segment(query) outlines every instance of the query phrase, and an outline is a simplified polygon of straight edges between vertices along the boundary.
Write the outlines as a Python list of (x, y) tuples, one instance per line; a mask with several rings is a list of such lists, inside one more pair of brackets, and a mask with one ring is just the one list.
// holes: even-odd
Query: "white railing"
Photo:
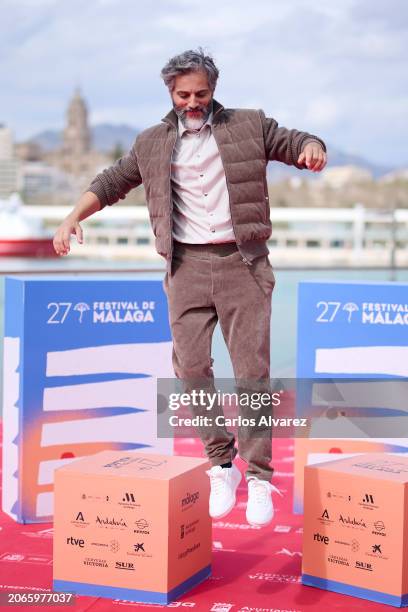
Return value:
[[(269, 245), (274, 262), (292, 264), (347, 265), (388, 266), (393, 260), (396, 266), (408, 266), (408, 210), (382, 211), (367, 209), (357, 204), (354, 208), (271, 208), (271, 218), (274, 229)], [(154, 245), (154, 237), (150, 227), (148, 211), (145, 206), (127, 206), (115, 205), (104, 209), (84, 221), (85, 244), (77, 247), (74, 240), (72, 247), (74, 252), (90, 255), (101, 254), (101, 246), (107, 257), (139, 256), (143, 259), (157, 260)], [(43, 220), (49, 229), (55, 229), (73, 208), (62, 206), (23, 206), (24, 215)]]

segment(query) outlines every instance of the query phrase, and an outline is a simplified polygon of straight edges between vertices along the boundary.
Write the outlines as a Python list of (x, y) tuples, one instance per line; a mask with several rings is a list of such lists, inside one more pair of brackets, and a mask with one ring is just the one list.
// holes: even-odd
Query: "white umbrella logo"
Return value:
[(91, 310), (87, 303), (78, 303), (74, 306), (74, 310), (79, 311), (80, 313), (79, 322), (82, 323), (83, 312)]
[(351, 303), (346, 303), (343, 307), (343, 311), (344, 309), (347, 313), (348, 311), (348, 319), (347, 319), (349, 323), (351, 322), (351, 318), (353, 313), (359, 310), (359, 306), (358, 308), (357, 304), (353, 303), (349, 302)]

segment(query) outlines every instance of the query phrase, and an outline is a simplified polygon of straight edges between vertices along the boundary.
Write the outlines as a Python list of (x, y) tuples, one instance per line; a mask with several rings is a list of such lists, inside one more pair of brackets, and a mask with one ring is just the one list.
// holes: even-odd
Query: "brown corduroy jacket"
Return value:
[[(296, 162), (307, 141), (318, 141), (325, 151), (325, 143), (316, 136), (296, 130), (279, 127), (276, 120), (265, 117), (263, 110), (239, 109), (226, 109), (214, 99), (212, 128), (224, 168), (229, 195), (231, 218), (237, 245), (246, 263), (250, 264), (253, 259), (269, 252), (266, 243), (272, 232), (266, 176), (267, 161), (278, 161), (301, 168)], [(88, 190), (96, 194), (101, 203), (101, 208), (123, 199), (130, 190), (143, 183), (145, 188), (147, 203), (157, 252), (167, 260), (168, 270), (170, 274), (173, 247), (172, 234), (171, 158), (177, 135), (178, 119), (173, 109), (160, 123), (140, 133), (130, 151), (112, 166), (96, 176)]]

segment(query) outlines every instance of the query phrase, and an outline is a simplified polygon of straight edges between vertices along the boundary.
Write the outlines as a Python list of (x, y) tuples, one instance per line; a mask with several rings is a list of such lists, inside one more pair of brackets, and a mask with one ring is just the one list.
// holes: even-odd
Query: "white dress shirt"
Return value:
[(173, 204), (173, 238), (180, 242), (197, 244), (231, 242), (235, 241), (229, 205), (229, 197), (224, 169), (216, 142), (212, 132), (212, 112), (200, 130), (195, 131), (185, 128), (179, 118), (177, 139), (173, 153), (171, 167), (171, 180)]

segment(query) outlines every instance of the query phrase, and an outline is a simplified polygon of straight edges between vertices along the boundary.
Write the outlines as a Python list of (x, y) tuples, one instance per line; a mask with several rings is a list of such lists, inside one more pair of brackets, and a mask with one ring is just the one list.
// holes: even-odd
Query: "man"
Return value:
[[(169, 316), (173, 341), (173, 365), (176, 376), (186, 382), (199, 380), (213, 390), (211, 343), (214, 327), (218, 320), (231, 357), (236, 381), (244, 380), (251, 389), (260, 388), (270, 377), (270, 333), (271, 299), (275, 280), (268, 256), (267, 240), (271, 234), (266, 173), (267, 161), (279, 161), (315, 172), (321, 171), (326, 163), (325, 145), (317, 136), (281, 127), (260, 110), (226, 109), (213, 98), (219, 72), (211, 57), (200, 50), (185, 52), (170, 59), (160, 73), (172, 99), (173, 109), (160, 123), (142, 132), (128, 154), (96, 177), (56, 233), (54, 243), (56, 253), (66, 255), (69, 251), (69, 238), (72, 232), (82, 242), (82, 231), (79, 222), (104, 207), (124, 198), (131, 189), (143, 183), (157, 251), (166, 259), (167, 265), (164, 287), (168, 298)], [(278, 490), (270, 482), (272, 475), (270, 430), (255, 436), (239, 427), (238, 444), (240, 455), (247, 463), (248, 499), (246, 515), (250, 523), (263, 526), (271, 521), (274, 513), (271, 493)], [(214, 429), (201, 429), (200, 434), (212, 466), (208, 473), (211, 485), (210, 513), (213, 518), (225, 517), (234, 507), (241, 474), (233, 462), (236, 452), (234, 435), (221, 426)]]

